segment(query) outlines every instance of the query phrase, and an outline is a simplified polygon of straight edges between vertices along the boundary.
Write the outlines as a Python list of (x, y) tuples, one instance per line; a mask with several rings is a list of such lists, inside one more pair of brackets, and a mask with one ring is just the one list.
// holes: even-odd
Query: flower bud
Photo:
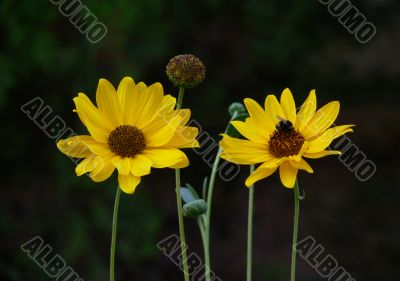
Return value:
[(174, 85), (178, 87), (191, 88), (195, 86), (201, 82), (205, 77), (206, 68), (202, 62), (196, 57), (190, 54), (185, 54), (176, 56), (170, 60), (166, 67), (166, 72), (170, 80)]
[(207, 206), (206, 202), (202, 199), (198, 199), (198, 200), (193, 201), (184, 205), (183, 208), (183, 212), (184, 216), (190, 218), (194, 218), (199, 216), (205, 214), (207, 210)]
[(230, 105), (228, 110), (231, 116), (233, 116), (235, 112), (239, 115), (246, 113), (246, 110), (243, 104), (238, 102), (235, 102)]

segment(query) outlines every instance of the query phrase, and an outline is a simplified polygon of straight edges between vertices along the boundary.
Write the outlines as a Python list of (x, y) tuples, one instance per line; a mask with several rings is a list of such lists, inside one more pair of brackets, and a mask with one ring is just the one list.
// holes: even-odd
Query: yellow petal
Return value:
[(151, 148), (153, 149), (146, 148), (142, 153), (142, 155), (151, 160), (152, 164), (152, 167), (158, 168), (162, 168), (171, 167), (181, 162), (185, 162), (187, 158), (186, 157), (186, 156), (183, 152), (178, 149), (174, 148)]
[(293, 161), (297, 162), (301, 161), (302, 157), (302, 155), (304, 152), (305, 151), (304, 146), (308, 145), (305, 143), (304, 142), (303, 146), (298, 154), (296, 155), (289, 156), (288, 159)]
[(231, 123), (237, 130), (240, 134), (250, 140), (260, 143), (267, 144), (269, 139), (267, 135), (261, 130), (260, 130), (250, 122), (248, 122), (249, 118), (246, 119), (247, 122), (237, 121), (231, 121)]
[(144, 93), (147, 89), (147, 85), (143, 82), (139, 82), (136, 86), (137, 93), (140, 95)]
[(186, 124), (189, 120), (191, 115), (191, 110), (189, 109), (178, 109), (180, 110), (175, 110), (176, 114), (180, 116), (181, 120), (180, 126), (181, 124), (182, 126)]
[(181, 118), (181, 124), (184, 125), (189, 119), (192, 112), (188, 109), (173, 110), (175, 106), (176, 100), (172, 97), (168, 95), (163, 97), (163, 103), (161, 108), (156, 115), (156, 117), (143, 128), (142, 127), (142, 131), (146, 133), (154, 133), (167, 125), (175, 118), (179, 115)]
[(183, 154), (183, 158), (177, 163), (169, 167), (172, 168), (176, 169), (179, 168), (183, 168), (188, 167), (190, 163), (189, 164), (189, 160), (185, 154)]
[(112, 174), (115, 169), (115, 167), (111, 162), (111, 157), (109, 156), (105, 156), (103, 157), (99, 157), (97, 158), (101, 160), (99, 164), (91, 171), (89, 175), (91, 179), (95, 182), (101, 182), (109, 178)]
[[(132, 94), (130, 98), (132, 101), (129, 102), (129, 108), (125, 111), (124, 118), (126, 118), (127, 122), (127, 124), (137, 126), (137, 124), (136, 124), (140, 118), (140, 117), (142, 110), (142, 101), (147, 98), (145, 94), (146, 90), (147, 92), (147, 87), (145, 83), (141, 82), (140, 81), (137, 85), (136, 83), (135, 89)], [(128, 107), (128, 104), (124, 105)]]
[(295, 124), (296, 120), (296, 108), (292, 93), (291, 92), (288, 88), (283, 91), (283, 92), (280, 99), (281, 106), (285, 114), (286, 118), (286, 120), (288, 120), (292, 122), (292, 124)]
[(335, 139), (339, 137), (348, 132), (353, 132), (353, 129), (350, 129), (356, 125), (352, 124), (348, 124), (346, 125), (342, 125), (331, 128), (334, 132), (335, 130), (335, 135), (334, 137)]
[(123, 175), (127, 175), (130, 173), (131, 169), (131, 159), (128, 157), (126, 157), (114, 156), (111, 161), (118, 170), (118, 173)]
[(90, 172), (100, 165), (101, 166), (103, 165), (102, 161), (96, 155), (92, 155), (84, 159), (76, 166), (75, 171), (78, 177), (88, 172)]
[(306, 139), (309, 139), (319, 134), (331, 126), (336, 119), (339, 112), (340, 107), (340, 103), (338, 101), (334, 101), (329, 103), (316, 112), (312, 119), (310, 121), (301, 131), (301, 132)]
[(90, 151), (95, 154), (98, 155), (102, 156), (103, 155), (107, 155), (111, 153), (111, 151), (107, 143), (105, 143), (99, 142), (93, 139), (94, 140), (86, 140), (85, 143)]
[(290, 164), (294, 167), (298, 169), (304, 170), (308, 172), (309, 173), (313, 173), (313, 169), (311, 167), (304, 159), (299, 160), (301, 161), (297, 161), (289, 160)]
[(265, 101), (265, 111), (271, 120), (272, 120), (274, 128), (275, 128), (275, 126), (279, 121), (279, 117), (285, 119), (287, 119), (286, 115), (284, 112), (275, 95), (268, 95)]
[(176, 131), (172, 137), (165, 145), (166, 147), (183, 148), (193, 148), (198, 147), (200, 146), (196, 138), (198, 134), (198, 129), (194, 127), (184, 126), (179, 126)]
[(163, 98), (162, 107), (160, 111), (160, 114), (167, 113), (171, 111), (175, 108), (176, 102), (176, 98), (175, 98), (170, 95), (165, 95)]
[(136, 188), (140, 182), (141, 181), (141, 177), (138, 177), (131, 174), (127, 175), (118, 174), (118, 179), (119, 185), (122, 191), (129, 194), (133, 194)]
[(316, 153), (324, 150), (330, 145), (333, 140), (339, 137), (348, 132), (352, 132), (353, 130), (351, 127), (355, 126), (353, 125), (343, 125), (341, 126), (337, 126), (329, 129), (325, 131), (320, 135), (314, 139), (310, 141), (309, 142), (309, 146), (307, 150), (305, 151), (308, 153)]
[(164, 122), (166, 121), (159, 121), (159, 125), (163, 125), (161, 127), (157, 127), (156, 131), (155, 129), (144, 128), (143, 131), (145, 135), (146, 142), (147, 146), (152, 147), (159, 147), (163, 146), (167, 143), (169, 142), (176, 132), (178, 127), (179, 127), (182, 119), (182, 117), (178, 115), (177, 114), (174, 118), (167, 123)]
[(254, 126), (258, 128), (262, 131), (266, 133), (265, 134), (269, 136), (275, 129), (275, 124), (273, 121), (261, 107), (257, 102), (249, 98), (245, 98), (244, 101), (245, 105), (250, 116), (250, 118), (249, 122), (253, 122)]
[(274, 173), (277, 169), (277, 166), (273, 167), (266, 167), (262, 165), (260, 165), (246, 180), (245, 184), (248, 188), (256, 182), (269, 176)]
[(121, 112), (122, 108), (119, 102), (117, 94), (115, 89), (111, 83), (105, 79), (100, 79), (98, 85), (96, 93), (96, 101), (99, 109), (111, 122), (113, 126), (118, 126), (122, 124), (122, 119), (123, 113)]
[(150, 174), (151, 167), (152, 165), (152, 161), (148, 158), (142, 155), (136, 155), (135, 157), (130, 159), (131, 173), (136, 176), (142, 176)]
[(84, 159), (76, 166), (75, 171), (77, 176), (80, 176), (84, 174), (93, 170), (94, 168), (92, 162), (95, 157), (95, 154)]
[(342, 153), (339, 151), (324, 150), (316, 153), (304, 153), (303, 156), (308, 158), (315, 159), (316, 159), (331, 155), (339, 155)]
[(179, 110), (175, 110), (167, 112), (157, 114), (156, 118), (153, 119), (153, 121), (146, 125), (142, 130), (145, 134), (154, 134), (158, 131), (170, 125), (171, 122), (174, 122), (174, 119), (179, 118), (180, 120), (178, 124), (182, 126), (187, 123), (190, 118), (191, 113), (190, 109), (181, 109)]
[(113, 127), (106, 117), (96, 108), (85, 94), (79, 92), (78, 96), (73, 99), (76, 107), (76, 111), (83, 124), (86, 126), (91, 136), (93, 136), (97, 140), (103, 142), (107, 142), (108, 137)]
[(239, 164), (255, 164), (259, 163), (264, 162), (273, 158), (267, 151), (267, 145), (247, 140), (233, 138), (227, 135), (223, 134), (223, 138), (220, 142), (220, 146), (224, 150), (220, 157), (228, 161)]
[(130, 77), (124, 77), (121, 81), (118, 87), (117, 91), (117, 95), (119, 102), (121, 106), (122, 114), (122, 123), (127, 124), (134, 125), (133, 121), (138, 118), (137, 113), (136, 107), (138, 103), (138, 95), (136, 91), (136, 86), (134, 80)]
[(288, 188), (293, 188), (296, 180), (297, 173), (298, 169), (294, 167), (287, 161), (281, 164), (279, 168), (280, 176), (281, 181), (284, 186)]
[(308, 123), (311, 120), (315, 113), (317, 105), (316, 96), (315, 90), (310, 91), (310, 92), (308, 97), (302, 105), (300, 110), (297, 115), (296, 120), (295, 127), (299, 130), (301, 131)]
[(130, 77), (124, 77), (120, 82), (118, 87), (117, 90), (117, 96), (119, 101), (122, 106), (126, 103), (125, 102), (127, 99), (136, 89), (134, 80)]
[(162, 107), (163, 97), (163, 89), (161, 83), (155, 83), (150, 86), (143, 92), (139, 94), (139, 103), (137, 107), (138, 112), (139, 116), (135, 123), (138, 128), (141, 129), (144, 127), (154, 119)]
[(88, 148), (85, 142), (85, 141), (94, 139), (90, 136), (85, 136), (81, 135), (83, 136), (74, 136), (70, 138), (58, 141), (57, 144), (58, 149), (63, 153), (71, 157), (80, 158), (89, 157), (92, 153)]

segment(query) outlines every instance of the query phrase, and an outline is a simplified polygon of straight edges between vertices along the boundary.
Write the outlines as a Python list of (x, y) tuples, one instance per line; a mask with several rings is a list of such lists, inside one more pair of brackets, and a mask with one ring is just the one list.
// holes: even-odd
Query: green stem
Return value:
[(198, 217), (197, 220), (201, 235), (203, 243), (204, 245), (205, 239), (205, 231), (203, 221), (201, 217)]
[(210, 260), (209, 249), (206, 245), (207, 245), (206, 240), (206, 234), (203, 222), (204, 221), (203, 217), (198, 217), (197, 220), (201, 235), (202, 239), (203, 245), (204, 250), (205, 264), (208, 265), (210, 264)]
[(296, 181), (294, 188), (294, 198), (295, 202), (294, 211), (293, 234), (292, 247), (291, 270), (291, 281), (295, 281), (296, 261), (296, 249), (298, 234), (299, 213), (300, 199), (299, 190), (299, 186), (297, 180)]
[(176, 106), (176, 109), (181, 109), (183, 101), (183, 98), (185, 89), (184, 87), (180, 87), (179, 89), (178, 98)]
[(118, 186), (115, 199), (113, 216), (112, 231), (111, 247), (110, 258), (110, 281), (114, 281), (115, 279), (115, 256), (116, 242), (117, 226), (118, 216), (119, 204), (121, 192), (120, 188)]
[[(209, 255), (210, 243), (210, 233), (211, 217), (212, 199), (216, 176), (217, 173), (220, 160), (220, 156), (222, 152), (222, 148), (220, 147), (219, 147), (213, 166), (211, 174), (207, 192), (208, 192), (207, 197), (207, 210), (205, 224), (205, 243), (206, 243), (204, 247), (207, 248), (207, 255), (205, 258), (205, 269), (206, 281), (211, 281), (210, 257)], [(231, 121), (235, 119), (238, 115), (239, 114), (235, 111), (231, 118)], [(226, 130), (225, 133), (227, 132)]]
[[(253, 233), (253, 213), (254, 191), (254, 184), (250, 186), (249, 191), (248, 213), (248, 223), (247, 244), (247, 276), (246, 281), (251, 281), (252, 279), (252, 255)], [(256, 166), (252, 165), (250, 167), (250, 174), (254, 173), (255, 167)]]
[[(184, 278), (185, 281), (189, 281), (189, 275), (188, 271), (186, 245), (185, 238), (184, 221), (182, 207), (181, 190), (180, 169), (175, 169), (176, 185), (176, 192), (177, 206), (178, 214), (179, 228), (182, 257), (183, 264)], [(180, 86), (179, 91), (178, 99), (176, 107), (177, 109), (181, 109), (182, 105), (183, 97), (185, 88), (181, 87)]]

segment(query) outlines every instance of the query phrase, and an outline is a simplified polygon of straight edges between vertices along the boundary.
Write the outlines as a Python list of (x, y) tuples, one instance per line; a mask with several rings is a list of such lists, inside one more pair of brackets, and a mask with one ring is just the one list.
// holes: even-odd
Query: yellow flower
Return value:
[(118, 172), (118, 180), (121, 190), (132, 195), (142, 176), (149, 174), (152, 167), (157, 168), (182, 168), (189, 165), (188, 158), (179, 148), (197, 147), (198, 143), (195, 139), (198, 133), (198, 129), (193, 127), (185, 126), (190, 116), (190, 109), (175, 110), (176, 99), (169, 95), (164, 95), (162, 85), (158, 82), (147, 87), (142, 81), (137, 86), (131, 77), (124, 77), (120, 83), (117, 90), (105, 79), (100, 79), (96, 94), (97, 107), (93, 105), (87, 96), (81, 92), (73, 99), (76, 107), (75, 111), (87, 129), (90, 135), (78, 135), (58, 142), (57, 147), (66, 155), (77, 158), (84, 158), (77, 166), (75, 171), (78, 176), (88, 173), (91, 179), (97, 183), (108, 179), (116, 168)]
[(247, 98), (244, 101), (250, 117), (243, 122), (239, 121), (230, 122), (247, 140), (233, 138), (224, 134), (220, 144), (223, 150), (221, 157), (226, 160), (234, 163), (247, 165), (262, 163), (247, 179), (245, 184), (249, 187), (254, 183), (273, 174), (279, 168), (280, 179), (285, 187), (291, 188), (295, 185), (298, 169), (313, 173), (313, 170), (303, 157), (315, 159), (329, 155), (340, 154), (340, 151), (332, 151), (327, 149), (333, 140), (348, 132), (352, 132), (353, 125), (343, 125), (330, 128), (339, 113), (340, 105), (338, 101), (330, 102), (316, 112), (316, 95), (313, 89), (297, 113), (293, 97), (289, 89), (285, 89), (281, 95), (280, 104), (274, 95), (268, 95), (265, 101), (265, 110), (254, 100)]

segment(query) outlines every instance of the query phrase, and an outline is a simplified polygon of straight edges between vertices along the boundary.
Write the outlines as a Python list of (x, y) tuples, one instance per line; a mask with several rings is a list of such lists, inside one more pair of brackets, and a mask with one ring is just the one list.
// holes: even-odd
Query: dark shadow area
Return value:
[[(77, 177), (74, 172), (75, 164), (57, 149), (55, 141), (21, 111), (21, 106), (38, 96), (52, 109), (50, 117), (60, 116), (76, 133), (86, 133), (75, 112), (72, 98), (82, 91), (94, 100), (98, 79), (104, 77), (116, 85), (125, 75), (147, 83), (161, 82), (166, 93), (178, 94), (164, 72), (170, 57), (183, 53), (191, 53), (201, 58), (207, 68), (207, 77), (199, 86), (187, 92), (183, 106), (191, 108), (193, 118), (218, 141), (230, 117), (227, 108), (233, 102), (249, 97), (263, 103), (267, 93), (279, 94), (286, 86), (291, 89), (299, 106), (312, 89), (317, 89), (318, 108), (334, 99), (342, 102), (338, 124), (356, 124), (355, 132), (347, 136), (376, 166), (378, 171), (368, 180), (363, 182), (335, 156), (310, 161), (315, 174), (300, 173), (299, 180), (307, 198), (301, 204), (299, 237), (313, 236), (356, 280), (398, 280), (400, 241), (399, 205), (400, 191), (399, 163), (400, 115), (400, 42), (399, 1), (352, 1), (358, 10), (377, 27), (377, 33), (367, 44), (361, 44), (319, 1), (257, 0), (241, 1), (199, 0), (85, 1), (84, 5), (107, 27), (107, 35), (94, 45), (70, 21), (71, 17), (62, 15), (54, 1), (21, 1), (3, 0), (0, 5), (0, 84), (2, 179), (2, 190), (0, 208), (0, 280), (52, 280), (20, 249), (20, 245), (39, 234), (84, 280), (108, 281), (108, 265), (112, 212), (117, 181), (115, 174), (108, 180), (98, 185), (85, 176)], [(159, 241), (178, 231), (174, 185), (174, 173), (172, 169), (155, 170), (144, 179), (134, 196), (123, 195), (121, 199), (117, 257), (117, 280), (162, 281), (183, 279), (181, 272), (156, 246)], [(276, 173), (270, 178), (257, 183), (255, 191), (254, 238), (254, 280), (289, 280), (292, 231), (293, 193), (282, 186)], [(239, 175), (229, 183), (217, 178), (213, 204), (211, 248), (213, 270), (224, 281), (245, 281), (248, 189), (243, 185), (249, 169), (243, 165)], [(187, 149), (192, 165), (182, 171), (182, 181), (191, 183), (199, 192), (204, 177), (209, 176), (210, 168), (201, 157)], [(203, 256), (201, 239), (195, 220), (186, 219), (187, 239), (191, 251)], [(299, 257), (297, 279), (303, 281), (326, 280)]]

